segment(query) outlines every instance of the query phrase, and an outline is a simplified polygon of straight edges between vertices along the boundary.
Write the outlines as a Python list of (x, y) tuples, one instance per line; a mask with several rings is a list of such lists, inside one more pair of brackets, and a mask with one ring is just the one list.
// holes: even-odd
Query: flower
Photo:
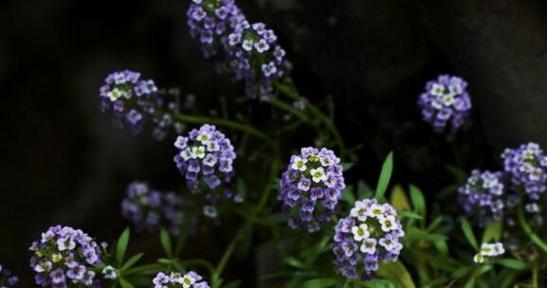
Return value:
[(102, 261), (102, 249), (93, 239), (81, 230), (66, 226), (63, 227), (58, 225), (49, 228), (46, 232), (42, 233), (40, 241), (34, 241), (29, 249), (34, 253), (30, 261), (30, 266), (36, 273), (35, 280), (36, 284), (45, 287), (66, 287), (70, 282), (81, 287), (94, 287), (97, 281), (96, 276), (96, 268)]
[(469, 112), (471, 108), (471, 101), (466, 89), (468, 83), (461, 78), (455, 76), (445, 75), (439, 75), (437, 79), (427, 82), (425, 90), (419, 97), (418, 103), (422, 111), (422, 115), (424, 120), (432, 125), (435, 131), (442, 132), (449, 126), (451, 132), (455, 132), (461, 128), (465, 123), (468, 117)]
[(144, 123), (148, 121), (154, 126), (153, 133), (154, 137), (161, 141), (164, 138), (168, 130), (172, 128), (175, 132), (180, 133), (183, 129), (182, 124), (176, 123), (166, 111), (176, 111), (178, 107), (175, 102), (166, 101), (156, 86), (153, 80), (147, 80), (141, 79), (141, 73), (127, 70), (112, 73), (108, 75), (100, 89), (100, 98), (102, 110), (111, 114), (116, 122), (127, 125), (132, 128), (133, 132), (136, 134), (142, 131)]
[(100, 272), (102, 273), (104, 278), (107, 279), (114, 280), (118, 277), (117, 272), (115, 268), (109, 265), (105, 267), (104, 267), (102, 271)]
[(9, 288), (13, 287), (17, 284), (19, 280), (18, 277), (13, 275), (10, 270), (6, 269), (1, 265), (0, 266), (0, 287), (5, 288)]
[(489, 221), (493, 219), (498, 221), (503, 216), (505, 207), (504, 199), (505, 193), (505, 187), (503, 183), (503, 174), (500, 172), (496, 172), (473, 170), (465, 185), (464, 185), (458, 189), (460, 201), (467, 215), (477, 217), (479, 225), (483, 226)]
[(218, 51), (223, 45), (227, 45), (228, 40), (228, 36), (233, 30), (235, 25), (246, 18), (235, 4), (233, 0), (203, 0), (201, 1), (193, 1), (190, 5), (187, 14), (188, 19), (187, 24), (189, 28), (191, 36), (201, 44), (201, 49), (204, 57), (208, 58), (217, 55)]
[(327, 221), (333, 214), (345, 185), (339, 158), (335, 156), (334, 151), (324, 148), (319, 149), (311, 147), (301, 148), (300, 154), (292, 156), (287, 169), (282, 175), (280, 182), (280, 189), (278, 194), (278, 198), (282, 203), (282, 210), (291, 213), (289, 223), (289, 227), (296, 228), (303, 224), (307, 224), (309, 232), (317, 230), (319, 222)]
[(191, 271), (183, 275), (177, 272), (171, 272), (168, 274), (161, 272), (158, 273), (153, 280), (154, 288), (209, 288), (207, 281), (202, 281), (202, 277), (195, 272)]
[(522, 144), (518, 149), (505, 149), (501, 156), (505, 172), (510, 176), (512, 187), (516, 191), (526, 193), (528, 200), (534, 202), (538, 201), (547, 188), (546, 184), (547, 180), (547, 156), (543, 155), (543, 151), (539, 145), (535, 143)]
[(178, 235), (183, 219), (182, 206), (183, 202), (182, 198), (178, 195), (172, 192), (160, 192), (150, 187), (148, 183), (140, 181), (133, 181), (128, 186), (126, 190), (126, 197), (122, 202), (122, 216), (128, 220), (133, 225), (137, 231), (155, 231), (160, 229), (163, 223), (169, 230), (174, 235)]
[(174, 144), (178, 151), (174, 158), (174, 162), (186, 181), (187, 185), (193, 193), (198, 194), (206, 191), (205, 196), (208, 201), (213, 202), (219, 199), (225, 191), (221, 191), (221, 185), (231, 182), (234, 172), (233, 163), (236, 158), (235, 150), (230, 141), (222, 132), (218, 131), (214, 125), (205, 124), (198, 129), (194, 129), (189, 132), (187, 136), (178, 136)]
[(360, 274), (362, 279), (372, 279), (372, 273), (378, 269), (380, 261), (386, 260), (391, 261), (396, 261), (399, 254), (403, 247), (399, 239), (404, 236), (404, 231), (394, 208), (388, 204), (380, 204), (374, 199), (365, 199), (360, 201), (356, 201), (348, 216), (344, 218), (340, 219), (335, 229), (335, 233), (333, 240), (332, 250), (336, 257), (335, 264), (343, 276), (350, 279), (356, 279)]
[(258, 98), (266, 101), (271, 99), (273, 90), (272, 84), (272, 80), (277, 79), (281, 79), (290, 69), (290, 64), (285, 57), (287, 52), (278, 44), (277, 37), (274, 31), (267, 28), (264, 23), (257, 23), (251, 24), (242, 17), (228, 37), (228, 44), (226, 48), (226, 52), (229, 57), (229, 64), (237, 80), (245, 81), (246, 95), (254, 99)]
[(475, 254), (473, 258), (474, 263), (479, 263), (479, 264), (484, 262), (486, 258), (491, 257), (495, 257), (501, 255), (505, 253), (505, 250), (503, 244), (499, 242), (495, 242), (497, 243), (482, 243), (480, 249), (479, 253)]

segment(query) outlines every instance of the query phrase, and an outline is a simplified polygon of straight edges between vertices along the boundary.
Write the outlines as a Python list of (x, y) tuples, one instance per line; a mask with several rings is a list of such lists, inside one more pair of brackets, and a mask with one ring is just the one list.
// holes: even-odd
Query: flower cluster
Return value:
[(493, 257), (501, 255), (505, 253), (505, 250), (502, 243), (496, 242), (498, 243), (482, 243), (480, 249), (479, 253), (478, 253), (474, 256), (473, 261), (476, 263), (483, 263), (486, 257)]
[[(179, 151), (174, 158), (176, 165), (180, 172), (185, 178), (187, 185), (193, 193), (199, 193), (206, 189), (213, 191), (223, 183), (229, 183), (234, 175), (233, 162), (236, 157), (236, 153), (229, 139), (212, 125), (206, 124), (197, 129), (192, 129), (187, 136), (178, 136), (174, 144)], [(218, 195), (208, 195), (206, 196), (216, 198)]]
[(217, 54), (219, 49), (227, 42), (227, 37), (233, 30), (235, 25), (240, 21), (244, 21), (245, 17), (240, 10), (235, 4), (233, 0), (193, 0), (189, 7), (187, 14), (188, 19), (187, 22), (191, 36), (201, 44), (202, 50), (204, 57), (208, 58)]
[(150, 187), (147, 182), (135, 181), (128, 185), (126, 192), (126, 197), (122, 202), (122, 216), (128, 220), (133, 225), (137, 231), (147, 230), (148, 231), (155, 231), (161, 228), (163, 224), (168, 227), (170, 232), (175, 235), (178, 233), (182, 223), (183, 217), (181, 210), (182, 202), (182, 198), (173, 192), (160, 192)]
[(336, 257), (335, 264), (339, 269), (342, 275), (351, 279), (356, 279), (360, 274), (362, 279), (371, 279), (372, 273), (378, 269), (381, 260), (395, 261), (403, 247), (400, 240), (404, 233), (402, 226), (397, 216), (396, 210), (389, 204), (380, 204), (374, 199), (363, 199), (365, 200), (355, 202), (354, 208), (352, 208), (348, 217), (340, 219), (335, 229), (333, 251)]
[(291, 211), (291, 217), (288, 225), (295, 229), (305, 222), (310, 232), (314, 232), (319, 228), (318, 223), (328, 220), (332, 216), (340, 198), (345, 185), (340, 159), (336, 157), (333, 151), (325, 148), (319, 149), (312, 147), (301, 148), (300, 154), (292, 156), (287, 169), (282, 175), (280, 182), (280, 188), (278, 196), (278, 200), (282, 201), (282, 209), (285, 211)]
[(533, 201), (539, 200), (541, 195), (547, 188), (546, 184), (547, 180), (547, 158), (538, 144), (534, 143), (522, 144), (518, 149), (506, 149), (501, 155), (503, 162), (504, 169), (509, 175), (514, 188), (524, 191), (529, 199)]
[(177, 272), (172, 272), (168, 275), (161, 272), (157, 274), (153, 280), (154, 288), (208, 288), (210, 287), (206, 281), (202, 281), (202, 277), (196, 273), (191, 271), (184, 275)]
[(9, 288), (13, 287), (17, 284), (18, 280), (17, 276), (12, 275), (11, 271), (10, 271), (6, 269), (1, 265), (0, 266), (0, 287), (5, 288)]
[(461, 128), (467, 119), (471, 106), (470, 98), (466, 90), (467, 82), (460, 78), (455, 76), (445, 75), (440, 75), (437, 79), (427, 82), (425, 90), (420, 96), (418, 103), (422, 111), (423, 119), (431, 124), (437, 132), (443, 131), (449, 126), (451, 131), (455, 132)]
[(227, 51), (230, 56), (230, 66), (236, 78), (245, 82), (246, 90), (246, 94), (252, 98), (258, 98), (262, 100), (267, 100), (271, 99), (273, 89), (272, 84), (272, 79), (279, 79), (283, 77), (290, 66), (285, 58), (286, 52), (277, 42), (277, 37), (273, 30), (267, 28), (264, 23), (258, 23), (250, 24), (245, 20), (237, 24), (233, 32), (228, 37), (228, 43), (229, 47)]
[(459, 188), (459, 196), (466, 214), (476, 216), (480, 226), (484, 226), (490, 219), (499, 219), (503, 216), (504, 208), (504, 186), (501, 172), (496, 172), (473, 170), (465, 185)]
[(160, 140), (164, 138), (168, 129), (172, 128), (179, 134), (182, 130), (182, 124), (175, 122), (169, 114), (161, 112), (167, 110), (176, 111), (178, 108), (175, 102), (169, 102), (160, 97), (158, 89), (152, 80), (145, 80), (141, 78), (139, 73), (128, 70), (114, 72), (108, 75), (100, 89), (100, 96), (102, 110), (111, 114), (116, 121), (122, 125), (127, 125), (132, 128), (134, 133), (139, 133), (142, 129), (147, 117), (154, 127), (153, 135)]
[(43, 232), (39, 241), (33, 242), (29, 250), (34, 252), (30, 262), (31, 268), (36, 272), (35, 283), (43, 287), (66, 287), (71, 283), (80, 287), (93, 287), (96, 283), (96, 266), (101, 263), (101, 247), (89, 236), (81, 230), (68, 227), (52, 226), (44, 234)]

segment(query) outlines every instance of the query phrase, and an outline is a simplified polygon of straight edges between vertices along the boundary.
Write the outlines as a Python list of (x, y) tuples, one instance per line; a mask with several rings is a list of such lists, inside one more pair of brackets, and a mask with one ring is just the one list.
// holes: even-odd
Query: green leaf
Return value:
[(355, 163), (351, 162), (344, 162), (342, 163), (341, 164), (341, 165), (343, 169), (344, 172), (347, 171), (353, 167)]
[(409, 189), (410, 197), (415, 211), (417, 212), (425, 218), (426, 211), (426, 207), (425, 198), (422, 192), (417, 186), (411, 185), (410, 184)]
[(303, 287), (306, 288), (321, 288), (334, 286), (336, 283), (336, 279), (330, 278), (321, 278), (319, 279), (315, 279), (309, 280), (303, 283)]
[(469, 223), (466, 218), (461, 218), (461, 228), (465, 236), (470, 244), (474, 249), (478, 251), (479, 249), (477, 241), (475, 236)]
[(122, 266), (121, 271), (126, 270), (130, 268), (141, 259), (144, 254), (145, 253), (140, 253), (135, 255), (134, 255)]
[(416, 213), (408, 211), (400, 210), (396, 212), (398, 213), (397, 214), (404, 218), (416, 219), (420, 220), (424, 218), (420, 215)]
[(350, 205), (352, 205), (354, 204), (356, 200), (354, 195), (352, 191), (353, 190), (348, 187), (347, 188), (343, 190), (342, 195), (342, 200)]
[(116, 260), (120, 265), (123, 261), (128, 245), (129, 242), (130, 232), (129, 228), (126, 228), (120, 236), (117, 242), (116, 249)]
[(297, 268), (303, 268), (304, 266), (304, 264), (299, 260), (293, 257), (287, 257), (284, 262), (288, 265)]
[(411, 276), (405, 266), (399, 261), (395, 262), (387, 261), (383, 261), (380, 266), (376, 273), (379, 277), (390, 280), (397, 283), (403, 288), (414, 288), (416, 287), (413, 281)]
[(498, 259), (494, 262), (500, 265), (511, 269), (518, 270), (524, 270), (528, 268), (528, 265), (522, 261), (516, 259), (502, 258), (503, 259)]
[(395, 284), (388, 280), (376, 279), (372, 279), (372, 280), (364, 282), (361, 283), (363, 283), (363, 287), (370, 288), (399, 288), (400, 286)]
[(405, 191), (404, 190), (402, 186), (397, 184), (392, 188), (390, 198), (390, 202), (393, 207), (397, 210), (405, 210), (410, 211), (411, 209), (410, 203)]
[(386, 158), (382, 166), (382, 168), (377, 185), (375, 197), (379, 200), (383, 200), (388, 184), (389, 184), (393, 169), (393, 152), (390, 152)]
[(485, 229), (484, 233), (483, 234), (482, 242), (489, 242), (492, 240), (499, 241), (501, 237), (502, 229), (502, 225), (501, 221), (491, 221)]
[(162, 229), (160, 233), (160, 241), (165, 253), (168, 256), (166, 257), (172, 258), (173, 256), (172, 249), (172, 245), (170, 236), (167, 230), (163, 229)]
[(119, 281), (122, 288), (134, 288), (134, 287), (131, 283), (126, 280), (122, 278), (120, 278)]

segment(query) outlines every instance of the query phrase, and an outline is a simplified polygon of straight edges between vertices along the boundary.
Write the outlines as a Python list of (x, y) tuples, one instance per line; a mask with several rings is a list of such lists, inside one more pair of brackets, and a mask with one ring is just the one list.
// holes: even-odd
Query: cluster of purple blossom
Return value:
[(466, 122), (471, 106), (470, 98), (466, 90), (467, 86), (467, 82), (460, 78), (455, 76), (445, 75), (440, 75), (437, 79), (427, 82), (425, 90), (420, 96), (418, 103), (422, 111), (422, 115), (424, 120), (430, 123), (437, 132), (443, 132), (448, 126), (451, 132), (455, 132), (461, 128)]
[(365, 199), (356, 202), (349, 215), (345, 218), (340, 219), (335, 229), (333, 251), (336, 257), (335, 264), (339, 269), (340, 273), (344, 276), (351, 279), (355, 279), (359, 277), (364, 280), (371, 279), (372, 273), (378, 269), (381, 261), (385, 260), (392, 261), (396, 261), (403, 246), (399, 239), (405, 235), (403, 228), (398, 218), (396, 210), (390, 204), (380, 204), (374, 199)]
[(547, 188), (546, 184), (547, 180), (547, 158), (538, 144), (534, 143), (522, 144), (518, 149), (506, 149), (501, 156), (503, 163), (504, 170), (510, 177), (513, 188), (524, 192), (532, 202), (538, 201)]
[(13, 275), (10, 270), (5, 269), (1, 264), (0, 267), (0, 287), (5, 288), (10, 288), (15, 286), (18, 282), (18, 277)]
[(34, 253), (30, 261), (31, 268), (36, 272), (35, 279), (36, 284), (45, 287), (53, 287), (57, 288), (75, 285), (79, 287), (95, 287), (99, 284), (96, 278), (96, 266), (101, 263), (102, 249), (107, 247), (101, 247), (89, 236), (81, 230), (68, 227), (52, 226), (44, 234), (43, 232), (39, 241), (33, 242), (29, 250)]
[(219, 50), (227, 43), (227, 38), (237, 23), (245, 19), (241, 11), (235, 4), (233, 0), (193, 0), (189, 7), (187, 14), (188, 19), (187, 22), (192, 37), (200, 42), (204, 57), (208, 58), (217, 54)]
[[(213, 125), (205, 124), (198, 129), (194, 129), (189, 132), (187, 136), (178, 136), (174, 144), (178, 151), (174, 159), (176, 165), (180, 172), (185, 178), (187, 185), (193, 193), (200, 193), (204, 191), (214, 192), (221, 184), (230, 182), (234, 174), (233, 162), (236, 158), (236, 154), (230, 140)], [(218, 196), (213, 193), (208, 193), (204, 196), (216, 198)]]
[(306, 147), (301, 149), (300, 154), (292, 156), (287, 169), (282, 175), (280, 182), (280, 188), (278, 196), (278, 200), (282, 201), (282, 210), (292, 213), (289, 222), (289, 226), (294, 229), (306, 224), (309, 232), (316, 232), (319, 228), (319, 222), (327, 221), (333, 214), (340, 198), (345, 185), (340, 159), (336, 157), (333, 151), (325, 148), (318, 149), (313, 147)]
[(126, 197), (122, 202), (122, 216), (128, 220), (134, 227), (138, 231), (155, 231), (160, 229), (164, 225), (169, 228), (170, 234), (177, 235), (181, 227), (183, 219), (182, 204), (183, 200), (180, 196), (172, 192), (160, 192), (150, 187), (148, 183), (139, 181), (134, 181), (128, 185), (126, 192)]
[(198, 274), (192, 271), (191, 271), (183, 275), (177, 272), (172, 272), (168, 274), (161, 272), (157, 274), (153, 280), (154, 288), (208, 288), (210, 287), (206, 281), (202, 281), (202, 277)]
[(190, 34), (201, 43), (203, 52), (206, 58), (217, 54), (219, 49), (222, 48), (227, 63), (236, 79), (245, 83), (246, 94), (251, 98), (258, 98), (262, 100), (271, 100), (273, 90), (272, 79), (281, 79), (290, 68), (290, 63), (285, 59), (286, 51), (277, 43), (277, 37), (273, 30), (267, 29), (265, 23), (257, 23), (251, 24), (237, 6), (233, 0), (193, 0), (187, 12)]
[(153, 134), (155, 138), (162, 140), (171, 128), (178, 133), (182, 132), (182, 124), (174, 121), (168, 113), (163, 113), (163, 111), (176, 111), (178, 108), (176, 103), (165, 101), (164, 97), (160, 97), (158, 89), (152, 80), (147, 80), (141, 79), (140, 73), (128, 70), (114, 72), (108, 75), (103, 86), (100, 89), (100, 96), (102, 110), (111, 114), (116, 121), (122, 125), (127, 125), (132, 128), (133, 132), (138, 134), (142, 129), (147, 117), (154, 127)]
[(458, 192), (464, 209), (467, 214), (476, 216), (480, 226), (484, 226), (490, 219), (500, 219), (503, 215), (505, 205), (504, 200), (505, 187), (503, 182), (503, 174), (500, 172), (496, 172), (473, 170), (465, 185), (459, 188)]

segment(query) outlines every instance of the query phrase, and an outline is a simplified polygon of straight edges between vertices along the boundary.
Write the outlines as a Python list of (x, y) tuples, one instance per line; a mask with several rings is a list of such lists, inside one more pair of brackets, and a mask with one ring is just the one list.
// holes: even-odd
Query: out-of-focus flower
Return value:
[(240, 10), (235, 4), (233, 0), (193, 0), (187, 12), (187, 23), (192, 37), (200, 43), (204, 57), (208, 58), (217, 54), (219, 49), (223, 49), (227, 42), (228, 35), (233, 32), (236, 24), (246, 19)]
[(502, 243), (496, 242), (498, 243), (482, 243), (480, 249), (479, 253), (478, 253), (474, 256), (473, 261), (476, 263), (483, 263), (487, 257), (495, 257), (501, 255), (505, 253), (505, 251), (504, 247)]
[(103, 86), (101, 86), (99, 95), (102, 110), (111, 114), (116, 122), (131, 127), (134, 133), (139, 133), (143, 128), (146, 121), (153, 126), (153, 136), (160, 140), (164, 138), (169, 129), (175, 130), (179, 134), (183, 128), (180, 123), (176, 123), (168, 112), (175, 111), (179, 108), (172, 102), (166, 101), (165, 95), (161, 95), (153, 80), (147, 80), (141, 79), (140, 73), (127, 70), (112, 73), (108, 75)]
[(161, 272), (158, 273), (153, 280), (154, 288), (208, 288), (210, 287), (206, 281), (198, 274), (195, 272), (191, 271), (183, 275), (177, 272), (172, 272), (168, 274)]
[(498, 220), (504, 215), (505, 202), (504, 204), (505, 188), (503, 182), (503, 174), (500, 172), (496, 172), (473, 170), (465, 185), (464, 185), (458, 189), (460, 200), (467, 215), (472, 216), (476, 216), (480, 226), (484, 226), (489, 221), (493, 219)]
[(36, 272), (35, 279), (36, 284), (45, 287), (65, 287), (72, 284), (82, 287), (93, 287), (97, 284), (96, 273), (97, 265), (101, 263), (102, 252), (100, 246), (89, 236), (81, 230), (72, 228), (67, 226), (53, 226), (41, 235), (41, 239), (33, 243), (29, 249), (33, 254), (30, 263), (31, 268)]
[(278, 198), (282, 203), (282, 210), (292, 213), (288, 223), (290, 227), (295, 228), (305, 224), (310, 232), (315, 232), (319, 227), (318, 222), (323, 222), (328, 220), (333, 214), (340, 198), (345, 185), (340, 159), (336, 157), (333, 151), (325, 148), (318, 149), (313, 147), (301, 148), (300, 154), (292, 156), (286, 171), (282, 175), (280, 182), (280, 187)]
[(117, 278), (118, 275), (116, 269), (113, 267), (109, 265), (105, 267), (104, 267), (101, 272), (102, 273), (104, 278), (107, 279), (113, 280)]
[(460, 78), (455, 76), (445, 75), (440, 75), (437, 79), (427, 82), (425, 90), (420, 96), (418, 103), (422, 111), (422, 115), (424, 120), (430, 123), (437, 132), (442, 132), (448, 127), (451, 132), (455, 132), (461, 128), (465, 123), (468, 117), (469, 112), (471, 109), (471, 101), (466, 89), (467, 87), (467, 82)]
[(122, 216), (128, 220), (134, 227), (136, 231), (154, 231), (158, 230), (163, 226), (167, 227), (171, 233), (175, 235), (179, 232), (183, 219), (182, 205), (183, 201), (180, 196), (172, 192), (160, 192), (150, 187), (148, 183), (140, 181), (134, 181), (127, 186), (126, 198), (122, 202)]
[(8, 288), (15, 287), (15, 286), (18, 282), (18, 277), (13, 275), (10, 270), (7, 269), (0, 265), (0, 287), (4, 288)]
[(205, 193), (207, 197), (215, 199), (223, 192), (220, 188), (221, 184), (230, 182), (234, 174), (233, 162), (236, 158), (236, 153), (229, 139), (212, 125), (206, 124), (197, 129), (193, 129), (187, 136), (178, 136), (174, 144), (178, 151), (174, 159), (177, 167), (186, 180), (187, 185), (193, 193)]
[(335, 263), (342, 275), (350, 279), (361, 277), (361, 279), (371, 279), (373, 275), (372, 273), (377, 270), (381, 261), (385, 260), (392, 261), (396, 261), (403, 246), (399, 239), (404, 236), (404, 232), (396, 211), (390, 204), (380, 204), (374, 199), (365, 199), (360, 201), (355, 202), (355, 206), (351, 210), (349, 216), (340, 219), (335, 229), (333, 252), (336, 257)]
[[(518, 149), (507, 149), (502, 153), (501, 157), (503, 161), (504, 169), (509, 175), (511, 179), (512, 188), (518, 192), (524, 192), (527, 196), (527, 198), (533, 202), (537, 202), (540, 198), (547, 188), (546, 184), (547, 180), (546, 170), (547, 168), (547, 158), (538, 144), (534, 143), (522, 144)], [(534, 206), (532, 210), (536, 210), (539, 212), (539, 206)]]

